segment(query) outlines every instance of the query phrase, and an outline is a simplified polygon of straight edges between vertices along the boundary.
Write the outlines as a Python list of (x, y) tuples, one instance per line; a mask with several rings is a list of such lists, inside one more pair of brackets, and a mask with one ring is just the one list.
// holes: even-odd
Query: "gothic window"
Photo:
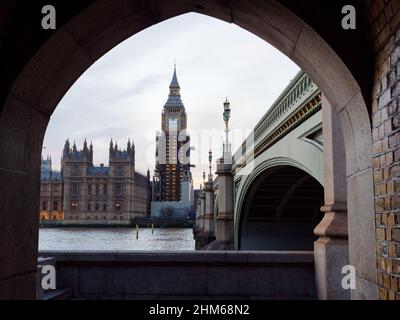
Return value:
[(92, 191), (92, 185), (90, 184), (88, 184), (88, 195), (91, 195)]
[(103, 211), (107, 211), (107, 205), (105, 202), (103, 205)]
[(57, 201), (53, 201), (53, 211), (57, 211), (58, 209), (58, 202)]
[(123, 176), (123, 167), (124, 166), (121, 165), (117, 166), (116, 171), (116, 175), (119, 176)]
[(47, 209), (47, 203), (48, 202), (44, 201), (42, 203), (42, 211), (46, 211)]
[(122, 195), (123, 193), (123, 188), (122, 183), (116, 183), (116, 189), (115, 187), (116, 191), (117, 196), (118, 195)]
[(108, 190), (107, 184), (104, 184), (103, 187), (103, 194), (106, 195), (107, 195), (107, 188)]
[(117, 202), (115, 205), (115, 209), (119, 211), (122, 210), (122, 203), (121, 202)]
[(91, 211), (91, 205), (89, 202), (87, 205), (87, 211)]
[(77, 176), (81, 175), (80, 174), (80, 170), (79, 165), (74, 165), (72, 169), (72, 175)]
[(72, 183), (71, 186), (71, 195), (76, 196), (79, 194), (79, 187), (78, 183)]
[(96, 188), (95, 186), (96, 190), (95, 193), (96, 191), (96, 195), (99, 195), (99, 191), (100, 187), (99, 184), (96, 184)]
[(99, 209), (99, 204), (97, 203), (95, 203), (95, 210), (98, 211)]

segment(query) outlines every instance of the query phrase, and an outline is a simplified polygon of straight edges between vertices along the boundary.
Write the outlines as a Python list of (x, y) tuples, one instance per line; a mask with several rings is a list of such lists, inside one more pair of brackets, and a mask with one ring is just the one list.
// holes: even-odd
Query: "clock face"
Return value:
[(169, 118), (168, 123), (168, 129), (171, 130), (177, 130), (178, 128), (178, 119), (176, 118)]

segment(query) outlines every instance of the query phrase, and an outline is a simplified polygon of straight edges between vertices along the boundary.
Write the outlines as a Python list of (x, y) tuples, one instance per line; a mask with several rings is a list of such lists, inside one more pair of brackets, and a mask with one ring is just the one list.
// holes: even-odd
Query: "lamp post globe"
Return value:
[(230, 108), (230, 104), (228, 100), (227, 101), (227, 97), (226, 100), (223, 104), (224, 108), (223, 118), (225, 123), (227, 124), (229, 122), (231, 110)]

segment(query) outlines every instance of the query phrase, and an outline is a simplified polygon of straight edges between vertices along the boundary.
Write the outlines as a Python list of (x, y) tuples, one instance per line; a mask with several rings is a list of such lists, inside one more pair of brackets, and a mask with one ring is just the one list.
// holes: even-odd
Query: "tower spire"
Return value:
[(109, 147), (110, 151), (112, 151), (114, 147), (113, 140), (111, 137), (110, 144), (110, 149)]
[(174, 95), (178, 95), (181, 93), (179, 92), (180, 86), (177, 77), (176, 66), (176, 62), (174, 65), (174, 71), (170, 86), (170, 94)]

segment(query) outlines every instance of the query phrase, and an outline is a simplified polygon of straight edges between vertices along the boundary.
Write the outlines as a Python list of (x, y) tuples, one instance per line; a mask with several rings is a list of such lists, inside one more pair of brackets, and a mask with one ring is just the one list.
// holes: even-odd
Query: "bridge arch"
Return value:
[(239, 233), (241, 218), (242, 207), (247, 193), (250, 186), (259, 176), (272, 167), (281, 166), (290, 166), (295, 167), (305, 172), (314, 178), (322, 185), (324, 185), (324, 167), (323, 148), (315, 143), (310, 142), (306, 139), (302, 139), (305, 133), (312, 131), (321, 126), (322, 120), (321, 112), (319, 111), (297, 127), (280, 140), (254, 159), (248, 166), (252, 169), (250, 170), (245, 167), (237, 171), (234, 177), (235, 189), (235, 202), (234, 207), (235, 219), (234, 223), (235, 233), (235, 246), (238, 248)]
[[(158, 22), (189, 12), (197, 12), (229, 22), (234, 23), (266, 40), (295, 62), (312, 77), (339, 115), (346, 142), (346, 154), (349, 197), (348, 205), (349, 221), (350, 263), (356, 267), (359, 279), (376, 284), (373, 182), (372, 177), (372, 141), (370, 121), (365, 101), (369, 101), (370, 89), (366, 83), (369, 61), (363, 60), (366, 55), (363, 47), (355, 45), (353, 50), (348, 48), (357, 37), (351, 39), (342, 31), (333, 38), (326, 30), (332, 21), (324, 21), (327, 25), (321, 25), (306, 14), (304, 8), (288, 7), (278, 1), (213, 1), (205, 2), (176, 0), (162, 1), (136, 1), (117, 0), (90, 2), (85, 5), (71, 4), (58, 21), (58, 29), (51, 34), (36, 27), (35, 15), (22, 17), (20, 13), (41, 11), (37, 4), (15, 3), (11, 1), (5, 12), (7, 22), (0, 26), (17, 37), (2, 37), (1, 47), (6, 49), (2, 67), (5, 86), (1, 87), (0, 148), (8, 151), (1, 154), (0, 163), (3, 184), (0, 235), (10, 244), (1, 248), (1, 259), (4, 263), (0, 276), (3, 292), (15, 292), (15, 297), (33, 297), (36, 284), (35, 276), (38, 232), (39, 170), (43, 137), (51, 115), (64, 95), (80, 75), (105, 53), (130, 36)], [(330, 8), (326, 10), (337, 10), (337, 15), (326, 14), (337, 19), (341, 8)], [(23, 52), (17, 52), (21, 42), (26, 43)], [(20, 26), (20, 19), (27, 21), (26, 28)], [(15, 283), (20, 283), (18, 291), (11, 290)], [(14, 58), (17, 62), (10, 67), (6, 64)], [(341, 38), (344, 42), (334, 40)]]
[[(255, 159), (254, 168), (249, 176), (235, 176), (236, 191), (234, 208), (235, 218), (235, 222), (234, 226), (235, 230), (235, 247), (240, 249), (239, 239), (242, 219), (242, 215), (248, 193), (252, 185), (264, 174), (274, 168), (285, 167), (293, 167), (302, 171), (310, 176), (323, 186), (324, 182), (322, 151), (318, 150), (313, 150), (315, 147), (303, 141), (299, 141), (299, 147), (303, 146), (305, 149), (303, 154), (308, 154), (315, 152), (315, 156), (312, 158), (301, 159), (300, 154), (296, 159), (292, 157), (289, 158), (282, 153), (278, 156), (274, 157), (274, 153), (267, 152)], [(272, 146), (277, 149), (280, 149), (280, 146)]]
[(241, 210), (238, 217), (239, 223), (237, 234), (237, 245), (240, 250), (303, 251), (313, 251), (314, 241), (318, 239), (314, 234), (314, 230), (323, 217), (320, 208), (324, 202), (324, 193), (323, 186), (311, 175), (297, 166), (282, 164), (269, 167), (247, 182), (248, 186), (242, 201)]

